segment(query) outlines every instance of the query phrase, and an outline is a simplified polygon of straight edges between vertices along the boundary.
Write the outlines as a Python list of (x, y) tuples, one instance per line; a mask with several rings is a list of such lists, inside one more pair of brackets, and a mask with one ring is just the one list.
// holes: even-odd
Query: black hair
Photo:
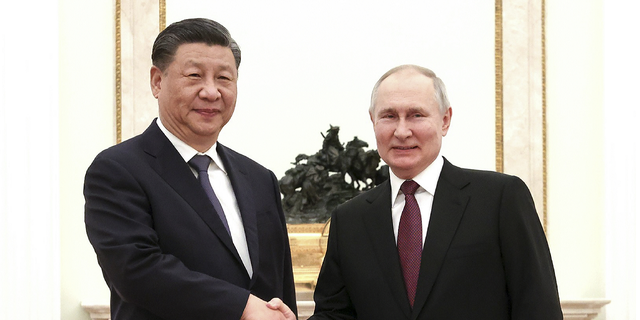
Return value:
[(188, 43), (204, 43), (208, 45), (218, 45), (230, 48), (233, 54), (236, 64), (236, 68), (239, 68), (241, 57), (241, 51), (238, 45), (224, 26), (217, 22), (209, 19), (201, 18), (192, 18), (173, 23), (160, 32), (153, 45), (152, 52), (152, 63), (162, 71), (166, 69), (173, 60), (179, 46)]

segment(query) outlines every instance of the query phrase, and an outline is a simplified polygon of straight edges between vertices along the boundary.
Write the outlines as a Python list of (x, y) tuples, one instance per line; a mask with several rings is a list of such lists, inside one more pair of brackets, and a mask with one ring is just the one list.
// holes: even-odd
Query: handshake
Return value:
[(251, 294), (250, 295), (241, 319), (242, 320), (295, 320), (298, 318), (284, 302), (278, 298), (274, 298), (267, 302)]

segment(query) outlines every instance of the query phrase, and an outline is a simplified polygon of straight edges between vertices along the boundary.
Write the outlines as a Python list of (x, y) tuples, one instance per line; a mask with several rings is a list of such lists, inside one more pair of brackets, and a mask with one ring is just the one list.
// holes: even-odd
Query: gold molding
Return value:
[[(505, 159), (504, 130), (505, 126), (504, 119), (504, 35), (503, 31), (504, 23), (503, 0), (495, 0), (495, 105), (495, 144), (496, 152), (495, 156), (496, 166), (496, 171), (500, 172), (504, 172), (505, 168)], [(545, 231), (547, 228), (547, 153), (546, 110), (546, 64), (545, 21), (546, 17), (545, 6), (545, 0), (540, 0), (540, 14), (541, 28), (540, 32), (541, 40), (540, 44), (541, 56), (540, 66), (541, 70), (541, 77), (540, 81), (541, 89), (541, 130), (542, 174), (542, 191), (541, 222)]]
[(160, 32), (166, 28), (166, 0), (159, 0), (159, 30)]
[(121, 0), (116, 0), (115, 17), (116, 30), (115, 39), (116, 43), (115, 72), (116, 82), (115, 86), (116, 96), (116, 116), (116, 145), (122, 141), (122, 97), (121, 82), (122, 78), (121, 69)]
[[(122, 4), (122, 0), (116, 0), (115, 3), (115, 68), (115, 91), (116, 96), (115, 100), (116, 136), (116, 145), (122, 141), (122, 36), (121, 32)], [(163, 31), (166, 26), (166, 0), (159, 0), (159, 31)]]
[(542, 159), (542, 170), (543, 178), (542, 176), (543, 200), (543, 226), (546, 231), (547, 228), (547, 136), (546, 127), (547, 129), (546, 112), (547, 107), (546, 98), (546, 32), (545, 23), (546, 19), (545, 4), (545, 0), (541, 0), (541, 47), (542, 53), (541, 64), (542, 80), (541, 78), (542, 86)]
[(503, 49), (502, 24), (502, 0), (495, 0), (495, 81), (495, 132), (496, 172), (504, 172), (503, 118), (503, 63), (502, 59)]

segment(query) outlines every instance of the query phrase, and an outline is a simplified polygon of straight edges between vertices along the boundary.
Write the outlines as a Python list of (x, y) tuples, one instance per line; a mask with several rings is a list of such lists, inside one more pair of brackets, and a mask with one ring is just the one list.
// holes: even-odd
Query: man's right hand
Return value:
[(273, 310), (277, 310), (281, 312), (285, 317), (286, 320), (297, 320), (297, 316), (296, 315), (281, 299), (277, 298), (273, 298), (267, 303), (267, 307)]
[(277, 310), (272, 309), (267, 306), (267, 302), (251, 294), (250, 295), (241, 318), (241, 320), (296, 320), (296, 317), (283, 302), (280, 306), (279, 304)]

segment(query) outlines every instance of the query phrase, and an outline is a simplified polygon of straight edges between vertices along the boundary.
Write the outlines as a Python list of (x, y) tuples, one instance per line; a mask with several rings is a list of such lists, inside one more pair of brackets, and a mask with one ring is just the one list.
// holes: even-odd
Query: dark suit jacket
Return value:
[(541, 320), (562, 319), (555, 276), (548, 245), (528, 188), (519, 178), (498, 173), (462, 169), (454, 166), (446, 160), (438, 182), (423, 252), (415, 304), (412, 311), (406, 294), (392, 226), (390, 185), (388, 181), (340, 206), (332, 214), (327, 252), (319, 277), (315, 293), (316, 310), (313, 319), (371, 319), (488, 320), (514, 319)]
[(250, 279), (228, 234), (201, 186), (187, 164), (154, 122), (144, 133), (110, 148), (99, 154), (89, 168), (85, 180), (85, 220), (88, 237), (95, 250), (106, 281), (111, 291), (111, 311), (113, 320), (128, 319), (136, 320), (153, 319), (240, 319), (250, 292), (265, 300), (279, 296), (295, 313), (296, 307), (290, 251), (277, 181), (273, 173), (251, 160), (220, 144), (217, 149), (229, 176), (241, 213), (254, 274)]

